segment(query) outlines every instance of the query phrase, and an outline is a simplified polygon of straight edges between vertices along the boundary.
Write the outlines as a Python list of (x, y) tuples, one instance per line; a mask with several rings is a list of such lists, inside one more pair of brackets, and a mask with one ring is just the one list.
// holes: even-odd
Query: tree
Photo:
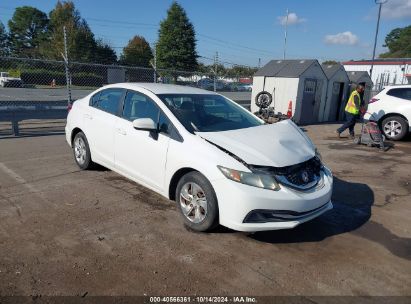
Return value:
[(407, 58), (411, 57), (411, 25), (406, 27), (393, 29), (386, 37), (384, 47), (388, 47), (389, 51), (380, 55), (381, 58)]
[(49, 13), (50, 19), (51, 38), (48, 46), (44, 51), (48, 58), (61, 59), (64, 52), (64, 40), (63, 27), (66, 27), (68, 51), (70, 60), (73, 61), (92, 62), (96, 60), (95, 53), (98, 48), (98, 45), (93, 34), (85, 20), (81, 18), (79, 11), (75, 7), (74, 3), (70, 1), (58, 1), (55, 8)]
[(327, 60), (322, 63), (324, 65), (336, 65), (339, 63), (337, 61), (333, 60)]
[(213, 75), (213, 66), (209, 65), (205, 65), (204, 63), (199, 62), (197, 66), (197, 72), (207, 77), (211, 78)]
[(120, 58), (121, 64), (138, 66), (145, 67), (150, 67), (150, 61), (153, 57), (153, 55), (149, 44), (144, 37), (140, 36), (134, 36), (128, 43), (126, 47), (123, 48), (123, 52)]
[(0, 56), (7, 56), (8, 54), (8, 36), (4, 26), (3, 23), (0, 22)]
[(229, 69), (227, 69), (227, 76), (230, 77), (240, 79), (238, 78), (245, 77), (252, 77), (258, 69), (259, 68), (255, 68), (246, 66), (242, 66), (236, 65)]
[[(184, 10), (177, 2), (173, 2), (167, 13), (167, 17), (160, 23), (159, 36), (158, 42), (156, 47), (157, 57), (157, 67), (186, 71), (194, 71), (197, 67), (197, 58), (195, 32), (193, 25), (189, 20)], [(176, 81), (177, 76), (173, 75)]]
[(95, 61), (102, 64), (113, 64), (117, 62), (117, 56), (115, 51), (106, 43), (105, 43), (101, 40), (97, 40), (96, 43), (95, 57)]
[(48, 29), (49, 21), (45, 13), (33, 7), (27, 6), (17, 7), (12, 18), (8, 21), (9, 31), (9, 41), (11, 50), (14, 55), (29, 57), (35, 57), (39, 55), (41, 44), (48, 39), (49, 34)]

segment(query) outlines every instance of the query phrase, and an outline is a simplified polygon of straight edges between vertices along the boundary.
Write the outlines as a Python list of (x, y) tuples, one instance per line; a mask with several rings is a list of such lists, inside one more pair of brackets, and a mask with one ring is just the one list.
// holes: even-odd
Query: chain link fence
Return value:
[(43, 121), (47, 119), (65, 119), (67, 112), (67, 103), (72, 102), (87, 95), (94, 90), (104, 85), (125, 82), (149, 82), (166, 83), (191, 86), (213, 91), (217, 91), (234, 100), (250, 110), (251, 92), (251, 83), (252, 75), (239, 75), (235, 77), (228, 77), (224, 75), (217, 75), (212, 72), (192, 72), (129, 66), (83, 63), (52, 60), (6, 57), (0, 57), (0, 138), (2, 134), (2, 126), (11, 129), (15, 135), (19, 134), (19, 126), (21, 122), (37, 120)]
[[(90, 91), (100, 87), (104, 85), (123, 82), (148, 82), (169, 83), (192, 86), (208, 90), (226, 92), (250, 92), (252, 75), (247, 75), (235, 77), (226, 77), (223, 75), (216, 75), (212, 73), (179, 71), (175, 70), (157, 69), (141, 67), (70, 62), (67, 67), (69, 77), (66, 79), (66, 65), (64, 61), (45, 60), (7, 57), (0, 57), (0, 70), (1, 74), (0, 83), (0, 87), (9, 87), (31, 89), (62, 89), (69, 88), (73, 91), (77, 90)], [(67, 100), (68, 92), (62, 90), (60, 96), (55, 96)], [(74, 100), (79, 94), (74, 94)]]

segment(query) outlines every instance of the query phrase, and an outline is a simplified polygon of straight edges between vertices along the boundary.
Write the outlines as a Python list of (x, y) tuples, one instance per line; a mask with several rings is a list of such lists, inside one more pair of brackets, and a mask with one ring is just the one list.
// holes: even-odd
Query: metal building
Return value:
[[(411, 83), (407, 78), (407, 75), (411, 74), (411, 58), (387, 58), (383, 59), (376, 59), (374, 62), (372, 80), (374, 84), (373, 90), (377, 91), (381, 90), (384, 86), (389, 85), (394, 85)], [(362, 60), (360, 61), (348, 61), (343, 63), (344, 66), (347, 72), (350, 71), (363, 71), (370, 72), (372, 60)]]
[(361, 84), (365, 86), (365, 89), (363, 97), (363, 101), (367, 104), (371, 96), (372, 89), (373, 87), (373, 83), (371, 80), (369, 73), (365, 71), (351, 71), (347, 73), (350, 80), (351, 87), (349, 92), (351, 93), (356, 87), (356, 85)]
[(345, 70), (343, 65), (339, 64), (329, 65), (324, 65), (323, 63), (322, 67), (326, 75), (328, 80), (327, 93), (326, 101), (324, 105), (323, 115), (321, 119), (323, 121), (336, 121), (344, 119), (344, 110), (346, 103), (348, 99), (348, 95), (350, 86), (350, 80)]
[(289, 101), (292, 101), (292, 110), (294, 121), (298, 123), (303, 124), (319, 122), (323, 116), (327, 86), (327, 78), (321, 66), (317, 60), (272, 60), (256, 72), (253, 78), (253, 83), (251, 109), (253, 113), (259, 110), (255, 103), (255, 99), (258, 93), (265, 91), (270, 93), (273, 98), (272, 106), (275, 113), (287, 113)]

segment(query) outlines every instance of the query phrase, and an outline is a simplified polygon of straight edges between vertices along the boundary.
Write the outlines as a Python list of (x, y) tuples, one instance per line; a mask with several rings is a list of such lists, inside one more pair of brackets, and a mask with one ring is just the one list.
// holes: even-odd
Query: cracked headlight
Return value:
[(224, 176), (231, 180), (244, 184), (260, 188), (272, 190), (277, 191), (281, 189), (279, 185), (273, 176), (266, 174), (260, 174), (245, 172), (227, 168), (221, 166), (217, 166)]

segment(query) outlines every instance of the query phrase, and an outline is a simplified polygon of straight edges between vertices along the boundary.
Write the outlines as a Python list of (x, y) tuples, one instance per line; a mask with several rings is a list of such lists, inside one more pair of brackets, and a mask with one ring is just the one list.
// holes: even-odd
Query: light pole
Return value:
[(289, 11), (287, 7), (286, 14), (285, 28), (284, 37), (284, 47), (283, 58), (285, 61), (286, 57), (287, 40), (287, 31), (288, 23)]
[(388, 1), (389, 0), (375, 0), (375, 3), (379, 5), (378, 17), (377, 22), (376, 30), (374, 43), (373, 54), (371, 65), (370, 73), (370, 77), (372, 80), (372, 75), (373, 71), (375, 56), (377, 40), (378, 36), (380, 19), (382, 7), (382, 5)]

